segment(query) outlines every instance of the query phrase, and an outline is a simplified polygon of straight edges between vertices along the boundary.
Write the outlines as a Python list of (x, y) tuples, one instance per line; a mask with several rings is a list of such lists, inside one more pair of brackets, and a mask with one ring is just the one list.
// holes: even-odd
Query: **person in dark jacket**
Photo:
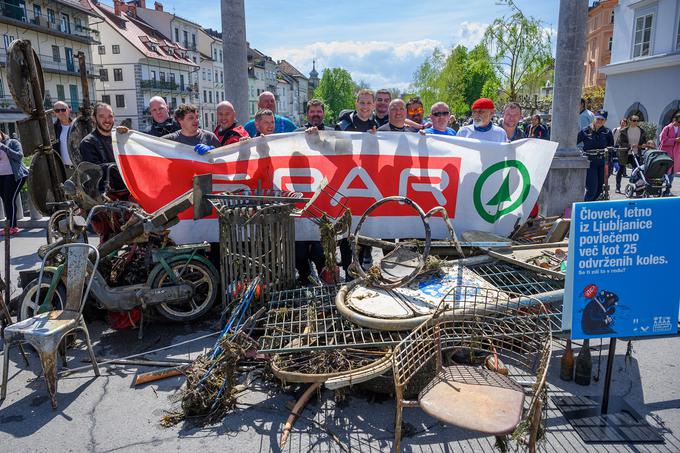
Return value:
[[(607, 116), (607, 112), (603, 110), (596, 112), (593, 123), (579, 132), (577, 139), (577, 143), (582, 143), (584, 151), (604, 149), (614, 145), (613, 135), (610, 129), (604, 126)], [(601, 193), (604, 182), (605, 174), (605, 158), (601, 157), (589, 156), (590, 165), (587, 171), (586, 182), (585, 201), (592, 201), (597, 200)]]
[(236, 143), (245, 138), (251, 138), (243, 126), (239, 125), (236, 119), (236, 113), (232, 104), (228, 101), (224, 101), (220, 103), (216, 107), (218, 124), (213, 133), (217, 136), (222, 146)]
[(373, 91), (366, 89), (361, 89), (357, 94), (355, 105), (355, 110), (341, 114), (338, 122), (335, 127), (336, 130), (347, 131), (366, 132), (377, 129), (378, 125), (372, 114), (375, 102)]
[[(103, 103), (97, 103), (94, 108), (94, 118), (96, 127), (94, 131), (84, 137), (79, 146), (79, 149), (82, 161), (90, 162), (101, 166), (103, 171), (103, 175), (99, 188), (103, 193), (106, 186), (106, 180), (107, 172), (106, 167), (110, 164), (115, 164), (115, 160), (113, 151), (111, 134), (115, 121), (112, 108), (109, 104)], [(109, 173), (110, 175), (110, 189), (115, 192), (126, 192), (127, 189), (117, 169), (112, 168)]]
[(531, 124), (527, 131), (527, 138), (549, 139), (548, 130), (546, 126), (542, 124), (540, 115), (534, 114), (531, 118)]
[(378, 128), (378, 131), (387, 131), (406, 132), (408, 130), (405, 124), (407, 113), (406, 103), (401, 99), (398, 98), (391, 101), (389, 105), (389, 122)]
[(616, 176), (616, 192), (621, 194), (621, 181), (623, 176), (626, 176), (626, 167), (629, 162), (629, 156), (635, 155), (639, 155), (645, 147), (647, 140), (645, 132), (642, 128), (638, 127), (639, 119), (638, 115), (634, 115), (629, 118), (627, 127), (623, 127), (619, 132), (615, 145), (618, 148), (627, 148), (618, 150), (619, 169)]
[(325, 106), (322, 100), (316, 99), (312, 99), (307, 102), (306, 111), (307, 123), (295, 131), (306, 131), (312, 128), (316, 128), (316, 130), (332, 130), (332, 127), (327, 126), (324, 124), (325, 116)]
[(389, 119), (389, 104), (392, 100), (390, 91), (386, 89), (379, 89), (375, 94), (375, 111), (374, 118), (378, 126), (379, 127), (383, 125), (388, 123)]
[(0, 130), (0, 195), (3, 205), (6, 219), (5, 224), (7, 228), (0, 230), (0, 234), (4, 234), (8, 227), (9, 236), (18, 233), (17, 222), (17, 215), (15, 201), (29, 173), (22, 160), (24, 156), (21, 144), (18, 140), (10, 138), (7, 134)]
[(149, 108), (152, 118), (152, 125), (146, 133), (157, 137), (162, 137), (165, 135), (178, 131), (180, 127), (178, 123), (169, 116), (169, 109), (165, 100), (159, 96), (153, 96), (149, 102)]

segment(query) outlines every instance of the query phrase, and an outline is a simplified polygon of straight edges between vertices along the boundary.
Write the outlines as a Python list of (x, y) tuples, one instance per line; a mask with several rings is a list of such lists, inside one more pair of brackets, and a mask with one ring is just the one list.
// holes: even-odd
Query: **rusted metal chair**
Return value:
[[(395, 440), (394, 451), (400, 451), (402, 412), (403, 407), (420, 407), (423, 411), (444, 423), (495, 436), (499, 444), (506, 443), (509, 433), (534, 453), (541, 423), (541, 416), (547, 395), (546, 377), (551, 351), (551, 316), (540, 301), (528, 297), (511, 295), (495, 290), (459, 286), (454, 288), (443, 300), (439, 310), (396, 346), (393, 355), (393, 369), (396, 394)], [(404, 397), (406, 392), (413, 393), (417, 375), (421, 379), (428, 370), (427, 364), (434, 375), (422, 389), (416, 388), (417, 400)]]
[[(91, 343), (89, 333), (82, 315), (82, 311), (90, 289), (94, 272), (87, 272), (90, 265), (89, 252), (95, 253), (94, 268), (98, 267), (99, 257), (97, 248), (89, 244), (71, 243), (50, 250), (43, 259), (38, 282), (42, 282), (46, 262), (51, 255), (66, 248), (66, 304), (63, 310), (56, 310), (40, 313), (30, 318), (8, 326), (5, 330), (2, 386), (0, 400), (5, 398), (7, 389), (9, 358), (9, 348), (13, 343), (27, 342), (35, 348), (39, 355), (47, 384), (48, 391), (53, 408), (57, 408), (57, 373), (56, 358), (59, 347), (67, 334), (79, 330), (84, 332), (88, 351), (95, 375), (99, 376), (99, 370)], [(35, 300), (40, 303), (40, 285)]]

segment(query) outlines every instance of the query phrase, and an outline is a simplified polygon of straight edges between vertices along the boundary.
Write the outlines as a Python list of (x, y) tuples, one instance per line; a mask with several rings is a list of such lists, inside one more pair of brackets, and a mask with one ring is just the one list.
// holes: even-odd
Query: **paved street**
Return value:
[[(168, 428), (161, 427), (159, 421), (165, 411), (173, 407), (172, 400), (182, 382), (182, 378), (172, 378), (139, 387), (131, 386), (135, 373), (151, 370), (143, 367), (103, 365), (101, 378), (95, 378), (91, 369), (64, 376), (59, 379), (59, 409), (51, 410), (36, 354), (30, 354), (31, 370), (26, 370), (17, 349), (12, 349), (10, 358), (8, 398), (0, 404), (0, 443), (7, 452), (42, 451), (148, 451), (157, 449), (211, 452), (233, 451), (252, 452), (279, 451), (278, 438), (288, 413), (285, 405), (295, 396), (281, 391), (277, 385), (257, 379), (239, 400), (242, 404), (220, 424), (199, 429), (188, 424)], [(622, 396), (663, 434), (666, 444), (657, 446), (627, 445), (585, 446), (552, 403), (548, 412), (546, 441), (539, 450), (554, 452), (596, 451), (600, 452), (629, 451), (680, 452), (680, 361), (676, 352), (680, 349), (680, 338), (673, 336), (634, 341), (632, 361), (624, 363), (626, 341), (620, 341), (615, 362), (612, 394)], [(302, 420), (297, 422), (285, 451), (342, 451), (326, 431), (332, 432), (351, 451), (384, 452), (392, 448), (394, 404), (390, 398), (382, 399), (353, 390), (346, 406), (336, 407), (332, 391), (325, 390), (305, 409), (304, 416), (319, 423)], [(121, 357), (178, 343), (213, 332), (217, 328), (210, 320), (192, 325), (157, 324), (148, 328), (142, 341), (137, 340), (137, 331), (113, 331), (102, 322), (89, 323), (99, 358)], [(404, 451), (421, 452), (491, 452), (494, 440), (441, 425), (418, 409), (405, 409), (408, 435), (403, 440)], [(44, 242), (44, 231), (30, 230), (12, 238), (12, 281), (16, 282), (17, 272), (36, 266), (35, 248)], [(556, 341), (549, 376), (552, 396), (566, 394), (601, 395), (606, 359), (606, 341), (602, 357), (601, 380), (586, 388), (558, 379), (562, 344)], [(173, 349), (145, 356), (150, 359), (175, 358), (193, 359), (215, 340), (209, 338)], [(69, 351), (69, 369), (85, 366), (85, 353), (78, 343), (78, 349)], [(598, 354), (593, 350), (594, 370), (597, 370)]]

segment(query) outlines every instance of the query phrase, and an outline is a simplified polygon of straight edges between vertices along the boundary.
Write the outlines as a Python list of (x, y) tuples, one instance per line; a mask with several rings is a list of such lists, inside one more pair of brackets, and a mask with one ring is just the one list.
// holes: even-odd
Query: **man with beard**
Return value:
[(153, 136), (160, 137), (175, 132), (181, 128), (169, 115), (169, 109), (165, 100), (159, 96), (153, 96), (149, 102), (149, 108), (152, 118), (152, 126), (146, 133)]
[(387, 131), (406, 132), (407, 130), (405, 123), (406, 115), (407, 111), (405, 102), (401, 99), (393, 99), (389, 105), (389, 122), (377, 129), (380, 131)]
[(194, 147), (194, 151), (201, 155), (205, 154), (215, 148), (222, 146), (219, 140), (212, 132), (205, 130), (199, 129), (199, 119), (198, 108), (191, 104), (181, 104), (177, 109), (175, 113), (175, 117), (180, 126), (180, 130), (164, 136), (162, 138), (181, 143)]
[(314, 128), (317, 130), (326, 130), (326, 125), (324, 124), (325, 112), (325, 107), (322, 101), (317, 99), (313, 99), (308, 101), (306, 114), (307, 118), (307, 123), (303, 126), (297, 129), (297, 131), (308, 131), (313, 132), (309, 129)]
[(461, 127), (456, 136), (477, 139), (483, 141), (499, 142), (500, 143), (509, 141), (507, 135), (504, 129), (492, 123), (492, 119), (495, 109), (493, 101), (487, 98), (480, 98), (473, 103), (472, 108), (472, 116), (473, 124)]
[[(84, 137), (79, 146), (79, 151), (83, 161), (94, 163), (103, 167), (103, 176), (99, 188), (102, 193), (105, 188), (107, 171), (104, 168), (110, 164), (115, 164), (115, 160), (112, 145), (111, 132), (115, 121), (112, 108), (109, 104), (103, 103), (97, 103), (94, 108), (94, 118), (96, 127), (94, 131)], [(110, 189), (114, 191), (128, 191), (118, 171), (113, 168), (110, 172)]]
[[(258, 111), (263, 110), (270, 110), (274, 115), (274, 125), (275, 125), (273, 133), (283, 133), (296, 131), (297, 127), (290, 119), (276, 114), (276, 99), (273, 93), (265, 91), (258, 96)], [(252, 119), (243, 126), (251, 137), (257, 136), (257, 131), (255, 123), (255, 119)]]
[(217, 118), (218, 124), (214, 131), (222, 146), (229, 145), (250, 137), (246, 130), (236, 121), (236, 112), (231, 103), (227, 101), (223, 101), (217, 105)]
[(380, 127), (388, 123), (389, 119), (389, 105), (391, 101), (391, 93), (385, 89), (381, 89), (376, 92), (375, 97), (375, 113), (374, 118), (379, 128)]
[(511, 142), (517, 140), (525, 138), (525, 134), (519, 126), (519, 122), (522, 117), (522, 111), (520, 105), (515, 102), (509, 102), (505, 107), (503, 113), (503, 122), (502, 126), (505, 131), (507, 136)]
[(373, 92), (367, 89), (360, 89), (357, 94), (355, 104), (355, 110), (346, 113), (340, 116), (339, 121), (335, 127), (336, 130), (345, 131), (366, 132), (377, 129), (377, 122), (372, 116), (375, 103), (375, 98)]

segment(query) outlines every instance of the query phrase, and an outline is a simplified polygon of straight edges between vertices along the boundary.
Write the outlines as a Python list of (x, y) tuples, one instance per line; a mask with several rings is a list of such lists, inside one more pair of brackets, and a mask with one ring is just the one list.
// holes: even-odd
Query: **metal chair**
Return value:
[[(94, 275), (91, 271), (88, 279), (87, 274), (89, 262), (89, 252), (95, 252), (94, 270), (98, 267), (99, 255), (97, 248), (90, 244), (70, 243), (50, 250), (42, 260), (36, 301), (40, 302), (40, 288), (46, 262), (51, 255), (67, 247), (66, 260), (66, 303), (63, 310), (56, 310), (40, 313), (30, 318), (8, 326), (5, 330), (2, 385), (0, 399), (6, 398), (9, 360), (9, 348), (13, 343), (27, 342), (35, 348), (39, 355), (43, 369), (53, 409), (57, 407), (56, 393), (57, 389), (57, 371), (56, 360), (57, 350), (67, 334), (79, 330), (84, 332), (88, 351), (96, 377), (100, 375), (89, 334), (82, 315), (82, 311), (88, 296)], [(83, 291), (87, 279), (87, 287)]]
[[(509, 434), (534, 452), (539, 434), (542, 413), (547, 396), (546, 375), (551, 352), (551, 316), (539, 300), (522, 296), (514, 296), (495, 290), (459, 286), (454, 288), (444, 299), (437, 312), (419, 326), (395, 348), (393, 355), (393, 369), (396, 398), (395, 436), (394, 451), (399, 451), (401, 439), (402, 409), (406, 407), (420, 407), (423, 411), (444, 423), (495, 436), (499, 444), (505, 443)], [(433, 360), (436, 365), (434, 376), (419, 392), (416, 400), (405, 398), (405, 391), (413, 392), (417, 375), (421, 380)]]

